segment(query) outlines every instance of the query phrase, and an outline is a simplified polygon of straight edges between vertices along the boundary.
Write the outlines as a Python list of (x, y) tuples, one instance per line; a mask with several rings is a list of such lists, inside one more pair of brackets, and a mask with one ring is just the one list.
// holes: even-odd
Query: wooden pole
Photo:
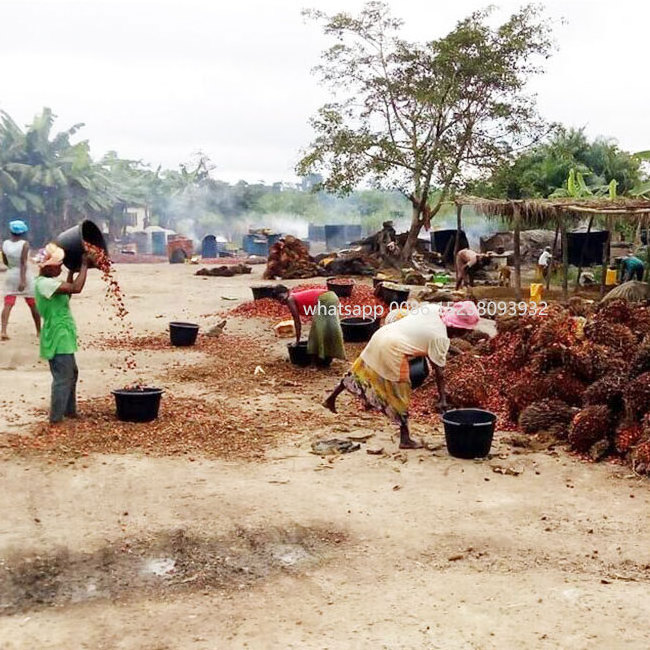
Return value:
[(580, 278), (582, 270), (586, 249), (589, 241), (589, 237), (593, 223), (594, 215), (592, 214), (589, 219), (588, 226), (586, 233), (586, 237), (582, 247), (581, 252), (576, 283), (576, 290), (578, 290), (580, 285)]
[(606, 280), (607, 270), (609, 266), (610, 249), (610, 245), (612, 234), (612, 218), (608, 216), (607, 219), (607, 227), (608, 233), (606, 241), (603, 244), (602, 260), (601, 273), (602, 273), (600, 291), (600, 297), (604, 296), (606, 288)]
[(646, 266), (644, 274), (644, 281), (648, 282), (650, 271), (650, 228), (649, 230), (650, 222), (650, 217), (646, 215), (645, 220), (646, 244)]
[(560, 225), (559, 218), (556, 224), (556, 226), (553, 246), (552, 253), (552, 259), (547, 273), (546, 284), (546, 290), (548, 291), (550, 287), (551, 277), (554, 262), (556, 254), (557, 245), (559, 236)]
[(515, 283), (515, 299), (519, 302), (522, 298), (521, 273), (520, 239), (520, 215), (519, 208), (516, 204), (513, 206), (514, 214), (514, 261)]
[(460, 249), (460, 235), (462, 227), (462, 204), (458, 202), (457, 207), (457, 227), (454, 248), (454, 263), (458, 253)]
[(568, 300), (568, 275), (569, 267), (568, 244), (568, 238), (565, 220), (562, 220), (561, 228), (562, 246), (563, 277), (562, 285), (563, 293), (563, 300)]

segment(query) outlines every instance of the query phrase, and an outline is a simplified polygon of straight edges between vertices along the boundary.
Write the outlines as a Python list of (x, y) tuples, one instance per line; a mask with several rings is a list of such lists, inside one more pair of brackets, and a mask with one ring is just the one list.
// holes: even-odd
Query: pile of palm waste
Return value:
[[(500, 430), (519, 430), (531, 434), (549, 432), (558, 440), (567, 442), (571, 449), (596, 460), (608, 457), (617, 457), (627, 462), (639, 473), (650, 473), (650, 308), (614, 299), (592, 310), (573, 302), (566, 307), (555, 305), (549, 307), (548, 315), (504, 318), (497, 321), (498, 335), (489, 341), (482, 341), (449, 361), (446, 370), (447, 390), (450, 403), (457, 407), (480, 407), (496, 412)], [(434, 417), (435, 387), (430, 384), (413, 394), (412, 415), (422, 418)]]
[(237, 264), (223, 265), (210, 268), (204, 267), (196, 271), (195, 275), (200, 276), (223, 277), (231, 277), (242, 274), (250, 274), (252, 271), (252, 267), (242, 263)]
[(269, 279), (279, 278), (284, 279), (300, 279), (314, 277), (322, 273), (316, 261), (309, 255), (308, 247), (298, 238), (288, 235), (273, 244), (270, 249), (268, 258), (267, 267), (264, 274), (264, 278)]

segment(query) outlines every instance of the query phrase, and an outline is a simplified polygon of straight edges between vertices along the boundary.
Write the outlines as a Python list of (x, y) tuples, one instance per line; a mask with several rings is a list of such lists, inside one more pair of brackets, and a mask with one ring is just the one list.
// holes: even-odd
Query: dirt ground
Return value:
[[(10, 325), (11, 342), (0, 344), (0, 649), (45, 648), (136, 649), (295, 648), (484, 649), (493, 648), (650, 648), (650, 568), (649, 483), (612, 464), (590, 465), (559, 451), (534, 451), (513, 447), (498, 435), (490, 459), (464, 462), (448, 457), (440, 429), (416, 425), (414, 434), (429, 441), (430, 449), (398, 453), (394, 428), (381, 418), (360, 413), (352, 399), (343, 395), (341, 415), (326, 413), (318, 403), (346, 365), (339, 361), (328, 371), (311, 370), (298, 381), (271, 384), (286, 355), (285, 342), (273, 338), (268, 322), (228, 318), (227, 332), (257, 337), (264, 349), (262, 382), (248, 394), (206, 395), (225, 407), (254, 409), (278, 430), (277, 439), (257, 461), (229, 460), (201, 455), (94, 454), (69, 459), (17, 454), (5, 443), (13, 434), (27, 434), (49, 397), (49, 370), (37, 356), (37, 342), (25, 305), (17, 304)], [(220, 321), (216, 313), (249, 299), (251, 282), (259, 281), (262, 268), (236, 278), (194, 278), (195, 267), (176, 265), (120, 265), (117, 271), (128, 300), (135, 335), (164, 333), (169, 320), (193, 320), (206, 328)], [(122, 350), (104, 350), (98, 342), (117, 330), (104, 303), (101, 279), (94, 271), (85, 292), (73, 300), (82, 346), (80, 354), (82, 412), (125, 381), (119, 368)], [(173, 365), (199, 368), (211, 360), (198, 350), (138, 351), (141, 380), (164, 387), (169, 395), (190, 397), (207, 392), (199, 372), (191, 383), (173, 379), (168, 370)], [(372, 433), (367, 445), (384, 447), (383, 455), (368, 455), (365, 450), (326, 459), (309, 453), (314, 437)], [(304, 416), (287, 432), (286, 408)]]

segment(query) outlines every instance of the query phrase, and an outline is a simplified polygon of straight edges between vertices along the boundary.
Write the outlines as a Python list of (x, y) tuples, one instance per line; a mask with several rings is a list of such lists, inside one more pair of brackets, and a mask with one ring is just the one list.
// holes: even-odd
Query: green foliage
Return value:
[[(344, 12), (329, 16), (316, 10), (307, 14), (323, 23), (325, 33), (335, 38), (335, 44), (324, 53), (318, 71), (323, 82), (332, 88), (333, 100), (322, 107), (312, 121), (315, 137), (296, 168), (301, 175), (320, 173), (325, 177), (321, 185), (330, 191), (346, 194), (365, 182), (382, 189), (402, 191), (413, 207), (412, 244), (422, 226), (426, 226), (464, 176), (496, 163), (515, 147), (527, 142), (541, 127), (532, 99), (523, 92), (529, 76), (541, 71), (536, 63), (550, 53), (549, 32), (536, 7), (526, 6), (495, 29), (489, 25), (489, 10), (476, 12), (460, 22), (447, 36), (424, 43), (409, 42), (400, 37), (401, 22), (391, 16), (388, 6), (379, 2), (368, 2), (357, 17)], [(432, 189), (439, 188), (432, 205), (428, 205)]]
[(635, 187), (639, 184), (641, 159), (620, 149), (614, 141), (602, 138), (588, 141), (583, 129), (557, 128), (550, 139), (500, 166), (491, 176), (487, 182), (474, 184), (469, 190), (478, 194), (497, 198), (544, 198), (552, 196), (570, 196), (566, 185), (567, 179), (574, 169), (575, 181), (581, 175), (584, 187), (575, 189), (583, 195), (594, 194), (611, 195), (612, 181), (616, 183), (616, 194), (632, 194)]

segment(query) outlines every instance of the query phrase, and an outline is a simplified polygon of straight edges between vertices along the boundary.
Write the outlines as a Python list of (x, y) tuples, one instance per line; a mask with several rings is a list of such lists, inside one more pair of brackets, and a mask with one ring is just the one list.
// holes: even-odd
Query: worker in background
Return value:
[(632, 253), (628, 253), (626, 257), (622, 260), (621, 267), (622, 283), (632, 280), (642, 281), (645, 268), (644, 262)]
[(456, 291), (465, 286), (473, 286), (474, 275), (476, 271), (490, 261), (490, 254), (479, 254), (469, 248), (458, 250), (455, 261), (456, 271)]
[(546, 280), (550, 271), (552, 267), (553, 256), (551, 250), (551, 249), (548, 245), (543, 251), (540, 256), (538, 260), (538, 266), (541, 272), (542, 277)]

